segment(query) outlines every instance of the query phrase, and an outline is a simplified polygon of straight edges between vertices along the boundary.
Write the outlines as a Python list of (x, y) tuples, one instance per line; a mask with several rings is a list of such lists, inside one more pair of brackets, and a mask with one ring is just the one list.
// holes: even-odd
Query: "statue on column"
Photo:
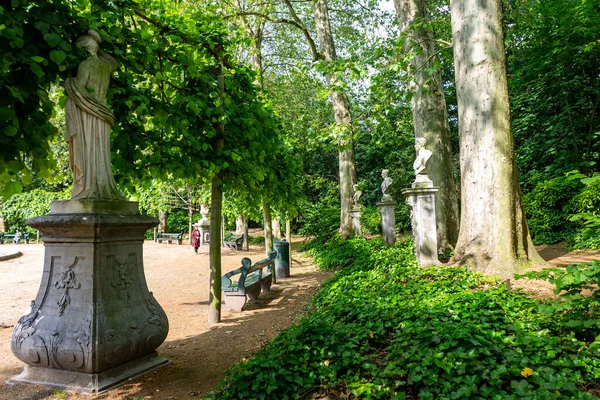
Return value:
[(362, 195), (362, 191), (359, 190), (359, 186), (358, 184), (354, 184), (353, 187), (353, 197), (354, 209), (358, 209), (360, 206), (360, 205), (359, 201)]
[(394, 201), (389, 193), (389, 188), (393, 181), (392, 180), (388, 175), (389, 174), (389, 170), (388, 169), (384, 169), (383, 171), (382, 169), (382, 175), (383, 181), (381, 185), (382, 197), (381, 202), (389, 202)]
[(416, 158), (413, 164), (413, 168), (415, 172), (415, 180), (412, 187), (418, 186), (433, 185), (427, 174), (427, 163), (432, 156), (432, 152), (425, 148), (426, 144), (426, 138), (415, 138), (415, 150), (417, 154)]
[(114, 121), (114, 115), (106, 105), (106, 95), (111, 75), (116, 69), (118, 65), (116, 60), (99, 48), (101, 38), (97, 32), (89, 30), (87, 34), (77, 39), (77, 45), (87, 50), (91, 55), (79, 65), (77, 76), (73, 78), (67, 78), (65, 82), (65, 88), (68, 95), (66, 106), (66, 140), (69, 145), (69, 156), (70, 168), (73, 173), (72, 199), (123, 200), (122, 194), (118, 191), (113, 176), (110, 157), (110, 131)]

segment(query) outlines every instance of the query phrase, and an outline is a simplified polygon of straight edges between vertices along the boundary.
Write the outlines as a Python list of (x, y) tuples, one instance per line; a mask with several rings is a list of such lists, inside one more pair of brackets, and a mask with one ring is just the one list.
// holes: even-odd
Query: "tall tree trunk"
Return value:
[(192, 243), (192, 237), (193, 213), (192, 192), (191, 185), (187, 184), (187, 191), (188, 213), (188, 232), (189, 244), (191, 247)]
[(292, 265), (292, 252), (291, 233), (291, 222), (290, 220), (286, 220), (286, 239), (289, 244), (289, 257), (288, 264), (291, 268)]
[(281, 229), (281, 225), (280, 220), (276, 218), (272, 220), (272, 228), (273, 236), (279, 238), (283, 237), (282, 236)]
[(460, 156), (462, 187), (462, 207), (460, 229), (453, 262), (468, 265), (475, 270), (511, 278), (521, 265), (542, 261), (532, 244), (524, 214), (515, 164), (514, 143), (512, 134), (506, 73), (504, 39), (502, 27), (502, 0), (451, 0), (451, 8), (456, 86), (459, 114)]
[[(210, 233), (211, 239), (209, 245), (210, 287), (208, 318), (208, 323), (218, 323), (221, 319), (222, 290), (221, 277), (221, 261), (222, 223), (222, 212), (223, 194), (220, 174), (216, 174), (212, 179), (211, 198), (211, 207), (210, 212), (211, 218)], [(225, 128), (223, 121), (215, 123), (217, 134), (214, 140), (214, 150), (218, 155), (223, 151), (225, 140), (224, 132)], [(222, 65), (219, 64), (216, 71), (218, 92), (221, 99), (221, 105), (224, 95), (224, 78)]]
[(159, 224), (158, 227), (159, 231), (164, 233), (168, 232), (168, 216), (166, 211), (160, 210), (158, 213)]
[(394, 0), (398, 22), (404, 37), (404, 49), (406, 53), (412, 52), (411, 65), (412, 80), (411, 84), (414, 94), (411, 100), (414, 124), (415, 138), (425, 138), (427, 142), (427, 148), (434, 153), (428, 164), (428, 175), (439, 188), (436, 198), (436, 220), (439, 252), (447, 253), (453, 250), (457, 240), (459, 228), (458, 200), (455, 182), (452, 170), (452, 153), (446, 104), (440, 72), (431, 68), (436, 58), (436, 48), (433, 35), (422, 23), (429, 20), (427, 0)]
[(211, 239), (209, 243), (210, 284), (208, 319), (209, 323), (219, 323), (221, 319), (221, 242), (222, 220), (221, 216), (222, 212), (222, 186), (218, 175), (212, 179), (211, 198), (211, 220), (210, 231)]
[(268, 202), (263, 199), (262, 203), (263, 207), (263, 220), (265, 243), (265, 252), (267, 256), (272, 249), (273, 251), (273, 242), (272, 227), (270, 206)]
[(244, 214), (242, 215), (243, 221), (243, 235), (244, 235), (242, 247), (244, 251), (249, 251), (248, 224), (247, 216)]
[[(348, 239), (354, 235), (354, 230), (352, 224), (351, 210), (353, 206), (352, 198), (353, 194), (352, 186), (357, 182), (354, 149), (352, 135), (352, 118), (350, 112), (349, 102), (346, 94), (335, 89), (336, 75), (330, 72), (327, 76), (328, 84), (336, 122), (343, 132), (338, 142), (340, 149), (338, 153), (339, 161), (340, 197), (341, 201), (340, 224), (340, 234), (342, 238)], [(317, 34), (323, 58), (329, 61), (333, 61), (337, 59), (334, 40), (329, 21), (327, 0), (316, 0), (313, 5)]]
[(242, 234), (243, 233), (244, 223), (244, 216), (245, 215), (241, 214), (236, 218), (236, 231), (234, 231), (238, 234)]

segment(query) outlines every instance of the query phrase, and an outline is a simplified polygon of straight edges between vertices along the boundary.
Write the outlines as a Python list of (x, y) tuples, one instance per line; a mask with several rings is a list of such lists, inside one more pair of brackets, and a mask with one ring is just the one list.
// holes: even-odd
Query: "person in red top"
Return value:
[(200, 233), (197, 226), (194, 226), (193, 229), (191, 236), (191, 243), (194, 248), (196, 254), (198, 254), (198, 249), (200, 246)]

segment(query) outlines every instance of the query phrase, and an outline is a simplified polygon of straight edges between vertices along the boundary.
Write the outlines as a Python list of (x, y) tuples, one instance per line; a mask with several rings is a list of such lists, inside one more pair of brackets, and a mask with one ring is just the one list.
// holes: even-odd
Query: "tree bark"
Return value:
[(432, 32), (418, 23), (429, 21), (427, 0), (394, 0), (398, 22), (404, 37), (404, 52), (411, 53), (411, 86), (414, 94), (411, 101), (414, 124), (415, 138), (426, 138), (427, 148), (433, 152), (433, 156), (428, 163), (428, 175), (439, 189), (435, 197), (438, 249), (439, 253), (448, 253), (453, 250), (457, 240), (459, 228), (458, 200), (455, 182), (452, 170), (452, 153), (446, 104), (440, 71), (432, 69), (436, 56), (436, 48)]
[[(210, 283), (210, 288), (208, 318), (209, 323), (218, 323), (221, 319), (222, 289), (221, 280), (221, 261), (222, 223), (222, 210), (223, 194), (220, 174), (216, 174), (212, 180), (210, 213), (211, 217), (210, 233), (211, 239), (209, 245)], [(224, 148), (225, 139), (224, 134), (225, 127), (223, 120), (215, 123), (217, 134), (214, 141), (214, 149), (217, 154), (221, 153)], [(220, 98), (223, 100), (224, 94), (224, 77), (222, 69), (222, 65), (218, 64), (216, 73), (217, 75), (217, 85)]]
[(244, 225), (244, 216), (245, 215), (241, 214), (237, 217), (236, 222), (236, 232), (237, 234), (241, 234), (243, 233)]
[[(340, 236), (345, 239), (351, 238), (354, 234), (352, 223), (351, 210), (353, 206), (353, 185), (357, 182), (354, 149), (352, 134), (352, 118), (350, 112), (349, 102), (346, 94), (335, 89), (336, 76), (333, 72), (327, 75), (328, 84), (336, 122), (341, 131), (338, 141), (339, 151), (338, 150), (339, 162), (340, 196), (341, 201), (340, 224)], [(334, 40), (329, 21), (327, 0), (316, 0), (314, 4), (314, 15), (317, 34), (323, 59), (334, 62), (337, 58)]]
[(282, 237), (281, 224), (279, 219), (273, 219), (272, 222), (272, 233), (274, 237), (280, 238)]
[(273, 250), (273, 245), (272, 224), (271, 217), (270, 204), (263, 199), (262, 203), (263, 207), (263, 222), (265, 242), (265, 252), (268, 257), (270, 251)]
[(220, 241), (222, 226), (221, 212), (222, 214), (222, 188), (219, 176), (215, 176), (212, 181), (211, 200), (211, 220), (210, 231), (211, 239), (209, 243), (210, 285), (208, 320), (209, 323), (219, 323), (221, 318), (221, 239)]
[(160, 210), (158, 213), (159, 224), (158, 227), (159, 231), (164, 233), (168, 232), (168, 216), (166, 211)]
[(244, 236), (243, 241), (243, 250), (245, 251), (249, 251), (248, 225), (247, 216), (244, 214), (242, 214), (243, 222), (243, 232)]
[(470, 266), (474, 270), (509, 278), (525, 264), (542, 261), (532, 244), (524, 214), (515, 163), (514, 143), (512, 134), (506, 73), (504, 39), (502, 27), (502, 0), (451, 0), (451, 8), (456, 86), (459, 113), (460, 159), (462, 187), (462, 207), (459, 237), (452, 262)]

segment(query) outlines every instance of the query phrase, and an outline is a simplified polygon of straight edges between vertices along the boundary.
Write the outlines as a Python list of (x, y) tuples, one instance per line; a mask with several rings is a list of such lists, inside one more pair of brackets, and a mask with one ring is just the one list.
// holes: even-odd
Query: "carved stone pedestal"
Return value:
[(358, 237), (362, 235), (360, 219), (361, 215), (361, 209), (358, 207), (351, 209), (352, 220), (354, 231), (354, 235)]
[(430, 181), (421, 183), (422, 188), (413, 183), (413, 188), (403, 190), (402, 192), (406, 199), (406, 202), (411, 209), (411, 220), (414, 239), (414, 247), (415, 255), (421, 266), (436, 265), (440, 264), (438, 257), (437, 234), (435, 204), (435, 194), (439, 188), (431, 186)]
[(30, 219), (27, 223), (42, 233), (45, 247), (44, 268), (40, 289), (30, 308), (15, 326), (11, 340), (12, 350), (16, 357), (28, 364), (20, 375), (12, 378), (11, 382), (33, 383), (96, 393), (101, 392), (158, 367), (166, 365), (169, 361), (158, 356), (154, 350), (167, 338), (168, 324), (166, 315), (147, 287), (144, 274), (142, 253), (144, 232), (157, 224), (157, 219), (139, 215), (136, 202), (102, 202), (69, 200), (64, 202), (54, 202), (50, 214)]
[(376, 203), (381, 216), (382, 232), (382, 236), (385, 243), (389, 246), (393, 246), (396, 242), (395, 219), (395, 201), (389, 196), (384, 196), (383, 201)]

